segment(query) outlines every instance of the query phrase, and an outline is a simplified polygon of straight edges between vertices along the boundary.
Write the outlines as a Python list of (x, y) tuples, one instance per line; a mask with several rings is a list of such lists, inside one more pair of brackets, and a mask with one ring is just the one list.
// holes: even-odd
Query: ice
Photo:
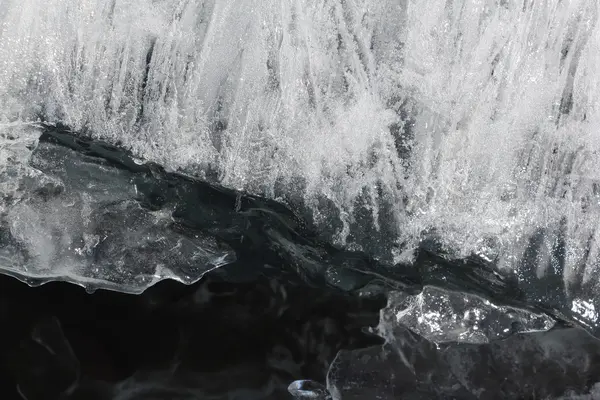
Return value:
[[(28, 120), (40, 116), (49, 121), (61, 121), (76, 130), (87, 128), (96, 136), (125, 145), (141, 157), (203, 176), (214, 177), (230, 187), (274, 196), (275, 186), (299, 177), (305, 180), (307, 202), (317, 195), (330, 199), (339, 208), (352, 209), (352, 200), (377, 181), (391, 189), (396, 186), (381, 177), (393, 178), (401, 168), (387, 127), (399, 118), (383, 102), (377, 88), (377, 60), (370, 48), (390, 56), (383, 47), (395, 46), (376, 32), (381, 16), (398, 24), (390, 5), (371, 8), (368, 3), (300, 2), (281, 4), (277, 2), (143, 1), (8, 1), (2, 3), (2, 35), (0, 39), (0, 111), (6, 120)], [(337, 239), (346, 240), (352, 212), (346, 212)]]
[(436, 342), (488, 343), (493, 340), (505, 338), (519, 331), (549, 330), (556, 322), (547, 315), (499, 305), (477, 296), (458, 292), (447, 291), (439, 288), (429, 286), (417, 295), (409, 295), (398, 293), (390, 295), (388, 307), (382, 314), (381, 332), (384, 336), (389, 325), (403, 325), (427, 339)]
[[(458, 302), (475, 303), (467, 313), (477, 308), (484, 314), (494, 316), (484, 323), (493, 335), (481, 335), (477, 340), (455, 331), (456, 319), (460, 319), (463, 305), (458, 304), (455, 312), (437, 303), (441, 297), (452, 298), (452, 293), (431, 289), (422, 296), (423, 303), (431, 302), (431, 309), (440, 309), (437, 324), (445, 333), (431, 331), (436, 322), (425, 329), (410, 319), (430, 318), (425, 307), (404, 309), (401, 298), (392, 297), (387, 307), (382, 310), (378, 331), (386, 340), (383, 345), (349, 351), (341, 350), (331, 365), (327, 379), (327, 389), (333, 399), (457, 398), (595, 398), (597, 387), (591, 387), (599, 372), (596, 361), (600, 354), (600, 341), (584, 330), (557, 324), (550, 328), (542, 326), (541, 330), (532, 330), (534, 321), (541, 316), (522, 311), (520, 317), (529, 321), (528, 332), (513, 330), (504, 333), (501, 324), (507, 320), (505, 307), (460, 294), (452, 299)], [(591, 395), (578, 397), (579, 393), (587, 393), (592, 389)], [(403, 316), (398, 310), (406, 310)], [(500, 321), (493, 320), (500, 315)]]
[(0, 123), (60, 122), (131, 150), (135, 156), (233, 188), (307, 205), (320, 228), (337, 244), (372, 252), (377, 258), (405, 257), (434, 231), (444, 248), (460, 257), (476, 253), (523, 278), (532, 271), (542, 276), (552, 269), (563, 277), (569, 294), (584, 293), (588, 298), (597, 290), (599, 194), (600, 75), (598, 71), (600, 38), (597, 1), (555, 0), (521, 2), (469, 0), (337, 1), (260, 1), (4, 0), (0, 5)]
[(290, 393), (296, 399), (300, 400), (304, 399), (327, 400), (331, 399), (327, 392), (326, 388), (316, 382), (312, 381), (300, 380), (302, 381), (295, 381), (291, 383), (288, 389)]
[(154, 210), (142, 201), (145, 180), (131, 172), (108, 164), (105, 160), (84, 155), (48, 142), (37, 143), (41, 130), (31, 127), (12, 127), (4, 131), (7, 143), (0, 152), (5, 161), (0, 173), (0, 185), (4, 190), (0, 199), (0, 271), (31, 284), (40, 284), (52, 280), (63, 280), (81, 285), (91, 292), (99, 287), (137, 294), (162, 279), (174, 279), (188, 284), (196, 281), (210, 270), (235, 261), (235, 253), (213, 235), (197, 232), (188, 235), (173, 228), (172, 209)]

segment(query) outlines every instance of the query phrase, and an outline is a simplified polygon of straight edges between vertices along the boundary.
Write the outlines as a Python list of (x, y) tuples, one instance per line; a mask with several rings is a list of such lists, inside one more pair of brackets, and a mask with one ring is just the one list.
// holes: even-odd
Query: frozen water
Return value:
[(408, 295), (401, 293), (391, 294), (387, 309), (383, 312), (381, 325), (379, 329), (384, 337), (389, 327), (401, 324), (427, 339), (437, 342), (487, 343), (492, 340), (502, 339), (520, 331), (548, 330), (552, 327), (556, 321), (543, 314), (538, 314), (519, 309), (498, 305), (477, 296), (458, 292), (447, 291), (433, 287), (425, 287), (423, 291), (417, 295)]
[[(600, 354), (600, 341), (584, 330), (557, 324), (550, 329), (525, 332), (513, 329), (503, 335), (501, 330), (488, 337), (483, 333), (477, 337), (457, 329), (457, 323), (463, 313), (488, 314), (492, 319), (477, 319), (482, 331), (494, 331), (509, 320), (506, 308), (462, 294), (454, 294), (436, 289), (424, 291), (419, 308), (407, 308), (404, 314), (394, 299), (382, 310), (378, 331), (386, 340), (383, 345), (349, 351), (341, 350), (331, 365), (327, 379), (327, 389), (333, 399), (390, 399), (455, 398), (464, 399), (487, 398), (493, 399), (516, 398), (532, 398), (555, 399), (559, 398), (596, 399), (598, 386), (593, 386), (599, 374), (597, 361)], [(533, 328), (532, 323), (541, 322), (539, 315), (520, 311), (518, 317), (527, 329)], [(434, 309), (439, 309), (440, 313), (429, 327), (413, 323), (410, 319), (432, 319), (428, 314)], [(438, 303), (440, 298), (455, 300), (459, 306), (453, 311)], [(465, 309), (459, 303), (475, 303)], [(589, 395), (577, 396), (588, 391)]]
[[(85, 0), (5, 0), (0, 3), (0, 121), (5, 132), (7, 124), (44, 120), (61, 122), (132, 150), (139, 157), (253, 193), (300, 200), (312, 210), (314, 219), (340, 244), (372, 250), (366, 238), (389, 242), (397, 259), (407, 257), (420, 241), (434, 231), (444, 247), (460, 256), (475, 253), (521, 275), (555, 273), (564, 277), (569, 293), (596, 291), (599, 252), (597, 226), (599, 215), (600, 95), (598, 2), (585, 0), (505, 1), (488, 0), (316, 1)], [(9, 146), (2, 135), (0, 149), (5, 155)], [(27, 134), (11, 128), (21, 142)], [(389, 256), (390, 245), (383, 249), (379, 257)]]
[(0, 186), (3, 190), (0, 205), (0, 270), (32, 284), (44, 283), (50, 280), (64, 280), (82, 285), (90, 291), (100, 287), (127, 292), (138, 293), (162, 279), (175, 279), (188, 284), (197, 281), (206, 272), (235, 260), (234, 251), (211, 235), (198, 232), (189, 235), (173, 228), (172, 210), (151, 209), (140, 200), (145, 187), (144, 179), (129, 171), (110, 165), (104, 160), (86, 156), (48, 142), (38, 143), (40, 131), (33, 126), (17, 126), (5, 131), (7, 144), (0, 151), (4, 163), (0, 169)]

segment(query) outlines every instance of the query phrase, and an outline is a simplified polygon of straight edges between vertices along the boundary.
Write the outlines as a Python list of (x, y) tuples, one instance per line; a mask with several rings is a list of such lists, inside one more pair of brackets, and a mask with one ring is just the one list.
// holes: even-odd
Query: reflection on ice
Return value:
[(500, 339), (519, 331), (545, 330), (551, 328), (554, 324), (554, 320), (545, 314), (538, 314), (519, 309), (494, 304), (487, 300), (477, 296), (461, 292), (454, 292), (428, 286), (418, 295), (408, 295), (401, 293), (395, 293), (390, 296), (388, 308), (384, 313), (393, 315), (396, 323), (401, 324), (431, 341), (440, 343), (455, 341), (467, 343), (486, 343), (492, 340)]
[(571, 311), (572, 311), (577, 315), (585, 320), (590, 321), (598, 321), (598, 314), (595, 308), (594, 304), (588, 301), (580, 299), (575, 299), (572, 303)]

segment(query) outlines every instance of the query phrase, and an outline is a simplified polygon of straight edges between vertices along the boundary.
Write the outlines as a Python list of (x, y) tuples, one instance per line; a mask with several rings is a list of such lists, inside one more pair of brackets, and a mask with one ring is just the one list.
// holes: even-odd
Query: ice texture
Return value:
[[(2, 170), (21, 175), (4, 156), (28, 135), (13, 127), (41, 120), (61, 123), (132, 151), (136, 157), (228, 187), (306, 207), (323, 236), (337, 244), (394, 262), (411, 260), (423, 241), (433, 238), (453, 257), (480, 256), (529, 283), (533, 276), (555, 276), (573, 301), (564, 306), (586, 315), (597, 315), (593, 298), (598, 289), (599, 156), (600, 95), (598, 2), (585, 0), (509, 1), (454, 0), (310, 1), (94, 0), (4, 0), (0, 5), (0, 117)], [(39, 218), (22, 204), (32, 219), (14, 229), (36, 229)]]
[[(29, 142), (9, 138), (13, 143), (4, 149), (7, 161), (0, 177), (0, 185), (7, 189), (0, 204), (0, 270), (32, 284), (41, 283), (51, 280), (64, 280), (81, 285), (91, 290), (101, 287), (127, 292), (137, 293), (163, 279), (175, 279), (188, 284), (197, 281), (205, 272), (236, 260), (233, 250), (212, 235), (195, 232), (189, 235), (175, 228), (171, 209), (152, 208), (141, 199), (145, 185), (144, 177), (124, 168), (117, 168), (104, 159), (88, 156), (49, 142), (37, 143), (40, 131), (27, 127), (34, 132)], [(111, 149), (107, 146), (104, 150), (108, 153)]]

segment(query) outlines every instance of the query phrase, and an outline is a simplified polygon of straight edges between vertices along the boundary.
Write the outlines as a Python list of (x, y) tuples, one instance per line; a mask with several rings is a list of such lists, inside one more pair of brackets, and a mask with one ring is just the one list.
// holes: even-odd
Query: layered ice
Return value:
[[(583, 310), (597, 288), (599, 193), (599, 49), (598, 4), (594, 1), (526, 0), (518, 2), (489, 0), (314, 1), (82, 0), (4, 0), (0, 5), (0, 105), (2, 170), (12, 169), (5, 155), (12, 151), (7, 135), (22, 141), (29, 137), (13, 124), (42, 120), (60, 123), (131, 150), (137, 157), (233, 188), (308, 206), (317, 225), (338, 244), (370, 252), (380, 258), (406, 259), (424, 238), (435, 236), (444, 249), (460, 257), (476, 253), (525, 279), (550, 273), (562, 277), (570, 294), (585, 293), (572, 307)], [(33, 228), (44, 225), (23, 206), (21, 210)], [(43, 258), (47, 247), (36, 249)]]
[[(104, 159), (89, 157), (52, 143), (38, 143), (39, 130), (33, 127), (16, 127), (10, 131), (19, 134), (20, 139), (10, 138), (3, 151), (5, 164), (0, 171), (0, 184), (4, 190), (0, 207), (0, 270), (32, 284), (56, 280), (72, 282), (93, 290), (100, 287), (127, 292), (138, 293), (159, 281), (168, 278), (190, 284), (201, 278), (206, 272), (232, 262), (236, 259), (234, 251), (212, 235), (201, 232), (189, 234), (173, 228), (172, 210), (153, 207), (141, 200), (147, 184), (142, 177), (129, 170), (116, 168)], [(25, 154), (27, 163), (18, 158)], [(104, 151), (108, 154), (111, 147), (105, 147)]]

